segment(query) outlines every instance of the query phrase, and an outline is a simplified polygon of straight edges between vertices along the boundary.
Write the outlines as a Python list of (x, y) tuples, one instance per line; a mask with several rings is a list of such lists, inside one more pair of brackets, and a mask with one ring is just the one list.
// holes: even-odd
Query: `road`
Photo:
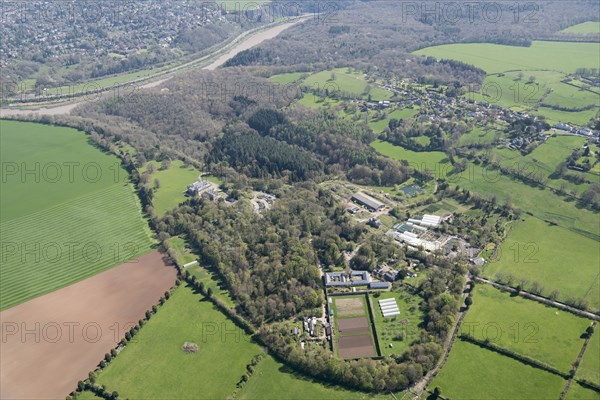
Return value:
[[(147, 89), (159, 86), (179, 73), (192, 69), (199, 68), (206, 70), (214, 70), (223, 65), (227, 61), (242, 51), (252, 48), (267, 40), (275, 37), (285, 30), (293, 26), (306, 19), (308, 17), (301, 17), (288, 22), (277, 24), (266, 29), (248, 31), (241, 34), (229, 44), (217, 50), (213, 53), (150, 76), (124, 83), (120, 86), (124, 87), (141, 82), (148, 82), (138, 87), (141, 89)], [(52, 103), (41, 105), (37, 103), (25, 105), (19, 105), (20, 108), (0, 108), (0, 118), (5, 117), (34, 114), (39, 115), (61, 115), (68, 114), (76, 107), (86, 101), (79, 98), (59, 103)], [(108, 90), (114, 90), (113, 85)], [(98, 99), (95, 95), (93, 99)]]

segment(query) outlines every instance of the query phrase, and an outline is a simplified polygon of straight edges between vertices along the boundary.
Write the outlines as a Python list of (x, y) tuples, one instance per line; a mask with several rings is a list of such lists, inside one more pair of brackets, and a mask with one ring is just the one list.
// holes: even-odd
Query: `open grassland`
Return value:
[(596, 239), (600, 238), (600, 225), (598, 221), (598, 214), (578, 207), (574, 201), (567, 201), (549, 190), (530, 186), (505, 176), (499, 171), (469, 163), (467, 169), (459, 174), (453, 174), (448, 177), (449, 182), (471, 191), (479, 193), (489, 197), (494, 196), (503, 204), (508, 198), (514, 206), (531, 213), (538, 218), (551, 221), (566, 228)]
[(454, 344), (449, 357), (445, 365), (430, 385), (429, 389), (440, 388), (443, 396), (454, 399), (469, 400), (493, 399), (504, 400), (508, 399), (515, 400), (541, 400), (554, 399), (559, 397), (565, 381), (560, 377), (524, 364), (510, 358), (461, 340), (457, 340)]
[[(383, 292), (379, 297), (372, 296), (370, 297), (378, 339), (382, 355), (401, 354), (409, 347), (412, 342), (418, 339), (420, 330), (419, 325), (424, 321), (424, 315), (419, 306), (419, 298), (402, 291), (398, 290), (392, 292)], [(384, 318), (379, 305), (378, 301), (386, 298), (395, 298), (400, 312), (400, 316)], [(393, 347), (389, 347), (390, 343)]]
[(542, 70), (553, 70), (568, 73), (574, 73), (579, 67), (592, 68), (597, 68), (599, 49), (597, 44), (591, 43), (556, 42), (534, 41), (530, 47), (512, 46), (480, 43), (464, 44), (454, 44), (431, 47), (417, 51), (416, 54), (436, 57), (440, 59), (456, 59), (476, 66), (483, 69), (488, 73), (499, 73), (511, 70), (533, 71)]
[(552, 124), (560, 122), (576, 124), (577, 125), (584, 125), (588, 123), (591, 119), (595, 117), (598, 112), (598, 109), (593, 109), (581, 111), (573, 112), (566, 112), (542, 106), (538, 108), (537, 114), (545, 117), (548, 122)]
[[(530, 283), (537, 282), (544, 287), (542, 294), (548, 296), (556, 288), (559, 292), (559, 299), (581, 298), (585, 300), (591, 308), (596, 310), (600, 309), (599, 274), (598, 266), (600, 262), (597, 241), (577, 234), (559, 226), (552, 226), (547, 223), (536, 218), (528, 218), (523, 222), (519, 222), (513, 229), (501, 247), (494, 261), (484, 268), (484, 274), (493, 278), (497, 273), (510, 274), (516, 277), (515, 286), (520, 278), (527, 279)], [(532, 285), (526, 285), (527, 289)]]
[(441, 178), (446, 177), (452, 168), (450, 162), (445, 153), (437, 151), (429, 152), (417, 152), (405, 149), (403, 147), (394, 145), (390, 143), (379, 140), (376, 140), (370, 144), (376, 151), (383, 155), (396, 160), (404, 160), (410, 163), (410, 165), (422, 172), (428, 170), (436, 178)]
[(559, 32), (563, 33), (589, 34), (600, 34), (600, 22), (596, 21), (589, 21), (582, 23), (566, 28)]
[(598, 330), (598, 326), (596, 326), (595, 332), (589, 342), (582, 361), (578, 369), (576, 377), (582, 379), (595, 383), (596, 385), (600, 385), (600, 335)]
[(192, 166), (185, 166), (181, 160), (174, 160), (171, 164), (170, 168), (163, 170), (159, 169), (160, 165), (155, 163), (155, 172), (150, 175), (151, 180), (149, 184), (154, 185), (156, 178), (159, 182), (159, 187), (155, 190), (153, 198), (153, 205), (155, 212), (159, 216), (176, 207), (186, 200), (184, 193), (188, 185), (196, 181), (200, 177), (200, 172)]
[(561, 311), (521, 297), (502, 292), (490, 285), (481, 284), (475, 286), (473, 304), (467, 314), (461, 327), (461, 331), (471, 335), (480, 340), (488, 339), (493, 343), (522, 355), (527, 356), (554, 367), (567, 374), (576, 359), (584, 341), (581, 336), (589, 325), (589, 321), (566, 312)]
[(303, 86), (310, 88), (323, 90), (327, 89), (331, 93), (338, 92), (349, 95), (354, 98), (360, 98), (367, 99), (370, 94), (372, 101), (388, 100), (392, 97), (393, 93), (384, 89), (380, 88), (374, 83), (368, 83), (365, 78), (361, 73), (355, 72), (345, 68), (339, 68), (332, 70), (327, 70), (311, 75), (303, 81)]
[[(0, 223), (0, 239), (2, 243), (2, 255), (0, 291), (0, 309), (4, 309), (76, 282), (148, 252), (153, 244), (148, 226), (142, 216), (139, 201), (127, 176), (116, 157), (103, 153), (91, 145), (84, 134), (73, 129), (2, 120), (1, 154), (4, 165), (15, 165), (18, 171), (15, 175), (4, 174), (0, 196), (2, 207)], [(40, 171), (26, 175), (21, 174), (25, 169)]]
[(325, 399), (338, 400), (387, 399), (392, 399), (392, 395), (373, 395), (349, 390), (342, 387), (322, 384), (305, 377), (267, 355), (256, 367), (253, 375), (240, 391), (237, 398), (241, 400), (321, 400)]
[[(134, 339), (107, 367), (97, 380), (111, 391), (117, 390), (122, 398), (153, 399), (192, 399), (203, 398), (207, 399), (226, 398), (232, 394), (252, 357), (262, 351), (242, 330), (238, 328), (209, 302), (194, 294), (190, 288), (181, 286), (177, 289), (166, 303), (139, 332)], [(193, 342), (199, 346), (199, 352), (188, 354), (182, 351), (181, 346), (186, 342)]]
[(566, 400), (600, 400), (600, 392), (597, 392), (591, 389), (584, 388), (579, 384), (575, 382), (572, 382), (566, 397)]

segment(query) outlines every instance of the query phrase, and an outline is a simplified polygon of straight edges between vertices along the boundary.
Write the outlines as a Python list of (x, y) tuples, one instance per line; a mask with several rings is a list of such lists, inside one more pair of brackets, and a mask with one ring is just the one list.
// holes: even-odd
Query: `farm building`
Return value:
[(385, 204), (366, 194), (361, 192), (359, 192), (353, 195), (352, 200), (358, 204), (364, 206), (369, 210), (373, 212), (375, 211), (379, 211), (385, 208)]
[(365, 286), (369, 284), (371, 280), (370, 274), (366, 271), (352, 271), (349, 276), (346, 272), (330, 272), (325, 274), (325, 285), (328, 287), (338, 287), (361, 286)]
[(414, 224), (419, 225), (423, 227), (437, 227), (440, 225), (441, 221), (441, 217), (438, 216), (425, 214), (422, 218), (421, 220), (415, 219), (408, 219), (408, 222)]
[(390, 287), (390, 283), (388, 282), (372, 282), (369, 284), (369, 288), (372, 289), (389, 289)]

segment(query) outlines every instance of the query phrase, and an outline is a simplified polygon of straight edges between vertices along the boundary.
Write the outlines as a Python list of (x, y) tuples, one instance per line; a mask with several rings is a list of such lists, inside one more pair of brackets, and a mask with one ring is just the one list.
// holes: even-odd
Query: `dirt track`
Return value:
[(174, 268), (165, 266), (158, 252), (152, 252), (133, 262), (127, 263), (73, 285), (22, 304), (0, 313), (1, 332), (0, 345), (0, 399), (64, 399), (67, 394), (74, 389), (78, 380), (86, 378), (88, 371), (92, 370), (106, 353), (110, 351), (129, 328), (138, 321), (151, 306), (157, 303), (162, 294), (174, 284), (176, 277)]

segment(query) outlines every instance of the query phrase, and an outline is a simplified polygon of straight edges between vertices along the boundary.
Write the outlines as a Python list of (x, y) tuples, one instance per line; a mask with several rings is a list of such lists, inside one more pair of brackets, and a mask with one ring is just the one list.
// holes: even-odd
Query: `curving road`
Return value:
[[(126, 87), (129, 85), (141, 82), (148, 82), (138, 87), (141, 89), (146, 89), (158, 86), (171, 78), (181, 72), (196, 68), (207, 70), (214, 70), (221, 66), (230, 59), (242, 51), (247, 50), (260, 44), (266, 40), (274, 38), (287, 29), (306, 19), (307, 16), (296, 18), (289, 22), (279, 23), (267, 28), (260, 28), (256, 30), (244, 32), (227, 45), (217, 50), (213, 53), (150, 76), (124, 83), (120, 87)], [(79, 98), (73, 100), (60, 103), (42, 105), (36, 104), (31, 104), (27, 106), (20, 105), (20, 108), (0, 108), (0, 118), (5, 117), (34, 114), (39, 115), (61, 115), (68, 114), (76, 107), (86, 101)], [(112, 86), (107, 90), (115, 90)]]

